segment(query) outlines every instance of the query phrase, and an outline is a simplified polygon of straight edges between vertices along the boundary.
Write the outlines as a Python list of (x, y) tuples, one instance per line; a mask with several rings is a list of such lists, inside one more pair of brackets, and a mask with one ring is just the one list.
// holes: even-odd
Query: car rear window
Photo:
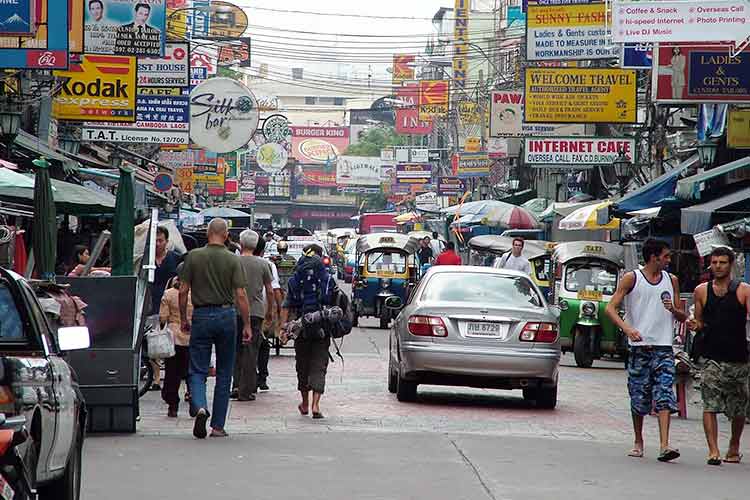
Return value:
[(14, 300), (8, 288), (4, 285), (0, 283), (0, 342), (11, 342), (25, 339), (23, 324)]
[(470, 303), (479, 306), (516, 307), (542, 307), (542, 300), (533, 287), (528, 278), (496, 274), (476, 273), (449, 272), (434, 274), (427, 283), (421, 297), (422, 301), (438, 301)]

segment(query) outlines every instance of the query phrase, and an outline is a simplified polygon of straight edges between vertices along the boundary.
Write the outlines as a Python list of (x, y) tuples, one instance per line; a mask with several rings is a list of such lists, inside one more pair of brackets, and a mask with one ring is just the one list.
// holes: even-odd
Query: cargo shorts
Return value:
[(674, 390), (675, 370), (674, 354), (671, 346), (631, 346), (628, 362), (628, 387), (631, 403), (631, 411), (634, 415), (647, 416), (653, 409), (657, 412), (668, 410), (672, 413), (677, 413), (676, 399)]
[(749, 386), (750, 372), (750, 364), (746, 363), (716, 362), (718, 361), (708, 360), (702, 372), (701, 385), (701, 393), (705, 412), (712, 413), (723, 413), (730, 419), (747, 416), (750, 409), (750, 390)]

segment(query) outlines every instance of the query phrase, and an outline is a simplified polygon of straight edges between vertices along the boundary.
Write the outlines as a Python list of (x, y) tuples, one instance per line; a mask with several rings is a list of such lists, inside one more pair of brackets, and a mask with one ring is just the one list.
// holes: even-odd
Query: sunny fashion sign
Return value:
[(292, 155), (301, 163), (325, 163), (335, 161), (346, 149), (349, 145), (350, 135), (348, 127), (310, 127), (292, 126)]

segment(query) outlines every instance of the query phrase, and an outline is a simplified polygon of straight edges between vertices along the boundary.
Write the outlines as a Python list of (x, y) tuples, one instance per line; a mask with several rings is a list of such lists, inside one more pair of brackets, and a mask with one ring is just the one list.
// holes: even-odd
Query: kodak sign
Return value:
[(404, 81), (410, 80), (414, 80), (415, 70), (414, 66), (415, 60), (415, 55), (410, 55), (396, 54), (393, 56), (392, 79), (393, 86), (397, 87), (402, 85)]
[(70, 63), (70, 70), (53, 72), (57, 76), (65, 79), (61, 90), (53, 101), (53, 116), (58, 119), (84, 121), (135, 122), (136, 86), (136, 57), (96, 55), (84, 55), (80, 63)]
[(419, 119), (423, 121), (430, 121), (436, 117), (441, 117), (446, 115), (448, 111), (449, 97), (449, 82), (445, 80), (423, 80), (419, 82)]

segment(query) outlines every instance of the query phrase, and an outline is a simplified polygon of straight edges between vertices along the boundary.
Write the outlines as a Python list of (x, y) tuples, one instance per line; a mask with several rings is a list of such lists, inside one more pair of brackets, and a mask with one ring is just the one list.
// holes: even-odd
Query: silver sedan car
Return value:
[(561, 354), (557, 325), (557, 318), (540, 291), (527, 275), (516, 271), (470, 266), (439, 266), (429, 269), (394, 322), (389, 341), (389, 391), (397, 394), (399, 401), (415, 401), (419, 384), (462, 386), (503, 389), (522, 389), (524, 398), (535, 402), (537, 407), (553, 409), (557, 401), (558, 370)]

